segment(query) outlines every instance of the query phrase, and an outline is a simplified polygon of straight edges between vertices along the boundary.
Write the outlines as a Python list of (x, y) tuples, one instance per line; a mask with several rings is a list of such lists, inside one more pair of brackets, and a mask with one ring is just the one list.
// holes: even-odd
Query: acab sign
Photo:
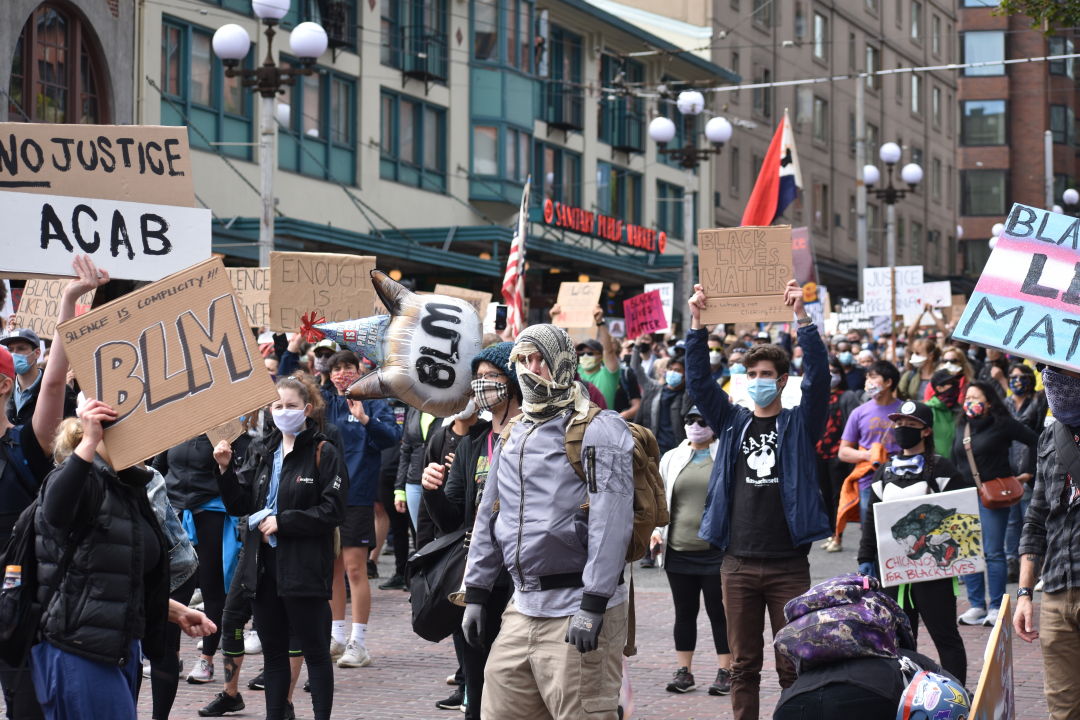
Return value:
[(667, 238), (666, 232), (627, 223), (612, 217), (591, 212), (546, 198), (543, 207), (543, 219), (545, 224), (596, 237), (617, 244), (623, 244), (630, 247), (663, 254), (666, 248)]

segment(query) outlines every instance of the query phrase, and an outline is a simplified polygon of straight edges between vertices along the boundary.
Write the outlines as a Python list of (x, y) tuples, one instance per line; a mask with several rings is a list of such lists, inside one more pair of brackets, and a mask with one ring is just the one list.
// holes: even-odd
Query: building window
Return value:
[[(1074, 45), (1071, 39), (1060, 37), (1052, 37), (1048, 39), (1048, 54), (1052, 56), (1055, 55), (1066, 55), (1074, 53)], [(1049, 72), (1053, 75), (1063, 75), (1072, 78), (1074, 77), (1074, 67), (1075, 59), (1067, 59), (1053, 60), (1049, 61)]]
[(680, 239), (684, 237), (683, 226), (683, 212), (684, 192), (683, 187), (662, 181), (657, 181), (657, 216), (656, 226), (658, 231), (666, 232), (669, 238)]
[(949, 163), (947, 169), (945, 190), (946, 202), (946, 207), (952, 209), (954, 205), (954, 198), (955, 184), (954, 167)]
[(1006, 170), (961, 170), (961, 214), (965, 216), (986, 216), (1003, 217), (1007, 209), (1005, 200), (1006, 196)]
[(830, 225), (831, 207), (829, 203), (829, 184), (818, 182), (813, 183), (813, 199), (814, 227), (823, 230), (828, 230)]
[[(289, 125), (279, 134), (278, 162), (281, 169), (347, 184), (355, 184), (356, 164), (356, 79), (320, 66), (313, 75), (299, 77), (291, 89)], [(282, 64), (299, 65), (282, 57)]]
[(923, 255), (923, 225), (916, 221), (911, 221), (911, 245), (913, 253), (913, 260), (917, 263), (921, 263)]
[(904, 0), (895, 0), (895, 23), (897, 27), (902, 27), (903, 21), (902, 4)]
[(582, 155), (557, 146), (538, 142), (534, 146), (534, 176), (540, 181), (541, 197), (579, 207), (582, 201)]
[(533, 0), (473, 0), (473, 60), (496, 63), (528, 73), (532, 72), (533, 54), (533, 27), (532, 16)]
[(498, 137), (499, 131), (498, 127), (484, 126), (473, 126), (473, 174), (483, 176), (498, 176), (498, 150), (499, 146)]
[(849, 70), (854, 71), (857, 67), (857, 46), (855, 33), (849, 31), (848, 38), (848, 62)]
[(548, 47), (549, 59), (549, 75), (544, 90), (544, 119), (551, 127), (580, 130), (584, 127), (584, 90), (582, 82), (582, 54), (583, 40), (581, 36), (569, 32), (560, 27), (552, 26), (549, 35)]
[(417, 98), (383, 90), (380, 97), (381, 140), (380, 145), (380, 178), (438, 192), (446, 192), (446, 112), (444, 108), (429, 104)]
[(931, 47), (932, 53), (936, 56), (940, 55), (941, 51), (942, 27), (941, 18), (937, 15), (933, 15), (931, 25)]
[(865, 0), (865, 6), (867, 11), (872, 13), (877, 14), (879, 5), (879, 0)]
[(922, 103), (923, 79), (921, 75), (914, 72), (911, 76), (911, 113), (918, 115), (922, 113)]
[(738, 147), (732, 146), (729, 151), (730, 157), (730, 192), (733, 197), (738, 197), (740, 192), (740, 153)]
[(876, 152), (879, 147), (879, 139), (880, 135), (878, 126), (872, 123), (866, 123), (866, 139), (868, 156), (872, 156)]
[(940, 127), (942, 120), (942, 99), (940, 86), (933, 86), (931, 95), (932, 103), (932, 117), (934, 125)]
[(597, 162), (597, 211), (632, 224), (641, 224), (642, 175), (626, 170), (605, 162)]
[[(771, 118), (772, 98), (772, 87), (753, 88), (753, 99), (754, 111), (759, 115), (765, 118)], [(767, 84), (772, 82), (772, 76), (771, 71), (767, 68), (759, 68), (755, 82)]]
[(866, 88), (873, 90), (877, 90), (880, 86), (880, 81), (879, 77), (876, 73), (880, 71), (881, 67), (880, 56), (880, 50), (868, 44), (866, 46), (866, 66), (865, 70), (868, 74), (866, 78)]
[(1071, 145), (1075, 144), (1075, 114), (1071, 106), (1059, 105), (1050, 105), (1050, 126), (1053, 136), (1053, 142), (1057, 144), (1064, 144)]
[[(740, 74), (740, 56), (739, 52), (733, 50), (731, 53), (731, 69), (736, 74)], [(733, 103), (739, 103), (740, 91), (736, 90), (728, 93)]]
[(828, 131), (830, 120), (827, 100), (815, 96), (813, 99), (813, 138), (815, 142), (824, 144), (828, 142)]
[[(605, 93), (598, 104), (599, 116), (599, 139), (614, 148), (629, 152), (644, 152), (644, 131), (645, 123), (644, 100), (629, 93)], [(620, 73), (624, 82), (631, 88), (640, 86), (645, 80), (645, 69), (642, 63), (627, 59), (620, 59), (610, 55), (602, 55), (601, 60), (601, 87), (611, 88)]]
[(961, 139), (962, 145), (969, 146), (992, 145), (1004, 145), (1006, 141), (1006, 125), (1005, 120), (1006, 100), (973, 100), (962, 102), (962, 118)]
[[(171, 19), (163, 22), (161, 80), (162, 93), (161, 116), (164, 125), (189, 125), (189, 142), (192, 147), (219, 152), (246, 159), (251, 158), (251, 148), (242, 144), (252, 140), (252, 94), (242, 88), (239, 78), (225, 78), (223, 65), (211, 49), (211, 32)], [(208, 143), (235, 143), (239, 144), (212, 145)], [(250, 66), (252, 54), (245, 60)]]
[(936, 200), (940, 200), (942, 193), (942, 163), (940, 159), (935, 157), (932, 161), (931, 166), (930, 180), (931, 186), (931, 197)]
[(897, 260), (903, 262), (906, 257), (907, 235), (906, 220), (903, 215), (897, 213), (896, 220), (896, 246)]
[(770, 28), (773, 24), (773, 0), (753, 0), (752, 7), (752, 15), (754, 24), (764, 28)]
[(823, 61), (826, 60), (826, 50), (828, 43), (828, 19), (821, 13), (815, 12), (813, 19), (813, 53), (815, 58)]
[[(970, 31), (963, 33), (964, 63), (979, 63), (1005, 60), (1005, 35), (1003, 31)], [(967, 76), (982, 76), (1005, 75), (1005, 65), (996, 64), (976, 67), (965, 68), (963, 72)]]
[(805, 36), (806, 30), (806, 22), (803, 2), (796, 0), (794, 12), (794, 39), (801, 42)]
[(448, 76), (447, 27), (447, 0), (398, 0), (394, 2), (383, 3), (381, 60), (382, 64), (397, 68), (424, 80), (446, 80)]
[(107, 79), (101, 73), (100, 51), (92, 28), (59, 6), (45, 2), (35, 9), (25, 24), (15, 45), (8, 91), (8, 116), (11, 121), (58, 123), (108, 123), (110, 118)]
[[(907, 81), (903, 74), (899, 73), (895, 75), (895, 85), (896, 93), (895, 97), (897, 104), (902, 105), (904, 100), (904, 86)], [(897, 56), (898, 67), (902, 66), (904, 61), (900, 56)]]
[(913, 0), (911, 4), (911, 11), (910, 34), (912, 40), (916, 42), (921, 42), (922, 24), (922, 3), (917, 0)]

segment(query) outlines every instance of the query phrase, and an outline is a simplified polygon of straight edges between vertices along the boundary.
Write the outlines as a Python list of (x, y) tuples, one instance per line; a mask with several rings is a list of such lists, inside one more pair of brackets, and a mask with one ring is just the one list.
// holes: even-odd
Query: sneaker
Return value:
[(261, 691), (265, 689), (264, 676), (263, 671), (261, 668), (259, 672), (248, 684), (248, 688), (252, 690)]
[(204, 707), (198, 710), (198, 715), (202, 717), (220, 717), (230, 712), (237, 712), (245, 709), (245, 704), (242, 697), (238, 692), (236, 696), (231, 696), (223, 691), (217, 694), (213, 700)]
[(819, 548), (823, 550), (827, 550), (832, 543), (834, 542), (834, 538), (830, 537), (822, 543), (820, 544)]
[(245, 655), (257, 655), (262, 653), (262, 648), (261, 641), (256, 631), (250, 630), (245, 633), (244, 644), (244, 649)]
[(307, 693), (311, 693), (311, 687), (310, 680), (306, 680), (304, 685), (303, 687), (303, 691)]
[(999, 613), (999, 608), (991, 608), (986, 615), (985, 620), (981, 624), (985, 626), (992, 627), (996, 625), (998, 619)]
[(201, 639), (197, 642), (196, 647), (197, 651), (202, 652), (204, 645), (204, 641), (205, 640)]
[(650, 555), (640, 560), (639, 565), (642, 568), (655, 568), (656, 566), (654, 559)]
[(142, 677), (145, 679), (151, 679), (151, 666), (149, 660), (144, 660), (142, 666)]
[(830, 553), (841, 552), (843, 548), (842, 543), (835, 540), (836, 539), (831, 539), (825, 547), (825, 551)]
[(283, 716), (285, 720), (296, 720), (295, 708), (292, 702), (286, 702), (285, 710)]
[(383, 590), (402, 589), (406, 588), (404, 577), (398, 574), (394, 574), (385, 582), (379, 585), (378, 588)]
[(330, 655), (332, 662), (336, 662), (346, 651), (346, 645), (331, 638), (330, 645)]
[(667, 692), (673, 692), (685, 693), (694, 690), (696, 686), (693, 676), (686, 666), (680, 668), (673, 674), (673, 681), (667, 685)]
[(714, 683), (708, 688), (708, 694), (714, 696), (725, 696), (730, 694), (731, 690), (731, 675), (730, 670), (723, 668), (719, 669)]
[(457, 710), (463, 707), (464, 701), (464, 693), (461, 689), (455, 691), (446, 699), (435, 703), (436, 708), (447, 710)]
[(203, 658), (199, 658), (191, 671), (187, 676), (187, 682), (193, 684), (205, 684), (213, 681), (214, 673), (214, 668), (212, 663), (207, 661)]
[(337, 666), (341, 668), (355, 668), (367, 666), (371, 664), (371, 658), (365, 646), (354, 641), (350, 640), (343, 655), (337, 660)]
[(367, 563), (368, 579), (376, 579), (380, 577), (379, 574), (377, 564), (373, 559), (369, 559)]
[(453, 673), (446, 677), (446, 684), (452, 686), (461, 685), (458, 678), (457, 673)]
[(987, 612), (982, 608), (973, 607), (968, 610), (959, 616), (958, 621), (959, 624), (972, 626), (977, 625), (981, 625), (987, 617)]

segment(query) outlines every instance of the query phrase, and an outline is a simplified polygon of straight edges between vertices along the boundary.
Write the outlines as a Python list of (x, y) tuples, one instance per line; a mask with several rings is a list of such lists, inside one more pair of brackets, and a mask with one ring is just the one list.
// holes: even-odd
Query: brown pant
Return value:
[[(764, 614), (768, 612), (773, 634), (786, 624), (783, 611), (785, 604), (793, 598), (805, 592), (810, 586), (808, 557), (777, 559), (748, 559), (726, 556), (721, 567), (724, 604), (728, 625), (728, 639), (733, 658), (731, 680), (732, 707), (735, 720), (759, 720), (759, 691), (764, 650)], [(795, 668), (777, 653), (776, 665), (781, 687), (789, 687), (796, 678)]]
[(1045, 693), (1050, 719), (1063, 720), (1080, 717), (1080, 685), (1076, 680), (1076, 672), (1080, 665), (1080, 588), (1073, 588), (1042, 595), (1039, 622), (1039, 637), (1043, 657), (1045, 680)]
[(570, 618), (535, 618), (522, 615), (511, 601), (503, 614), (501, 630), (493, 646), (485, 668), (481, 715), (482, 720), (580, 720), (616, 720), (622, 677), (622, 655), (627, 629), (627, 603), (606, 610), (597, 650), (582, 654), (565, 640)]

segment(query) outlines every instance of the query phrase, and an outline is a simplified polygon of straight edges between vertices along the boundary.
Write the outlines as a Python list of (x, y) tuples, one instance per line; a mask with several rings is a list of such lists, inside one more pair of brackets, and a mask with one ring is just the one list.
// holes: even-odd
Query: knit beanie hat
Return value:
[(485, 361), (497, 367), (510, 378), (512, 389), (519, 394), (519, 386), (515, 366), (509, 359), (513, 346), (513, 342), (500, 342), (482, 350), (472, 359), (471, 370), (475, 374), (480, 363)]

